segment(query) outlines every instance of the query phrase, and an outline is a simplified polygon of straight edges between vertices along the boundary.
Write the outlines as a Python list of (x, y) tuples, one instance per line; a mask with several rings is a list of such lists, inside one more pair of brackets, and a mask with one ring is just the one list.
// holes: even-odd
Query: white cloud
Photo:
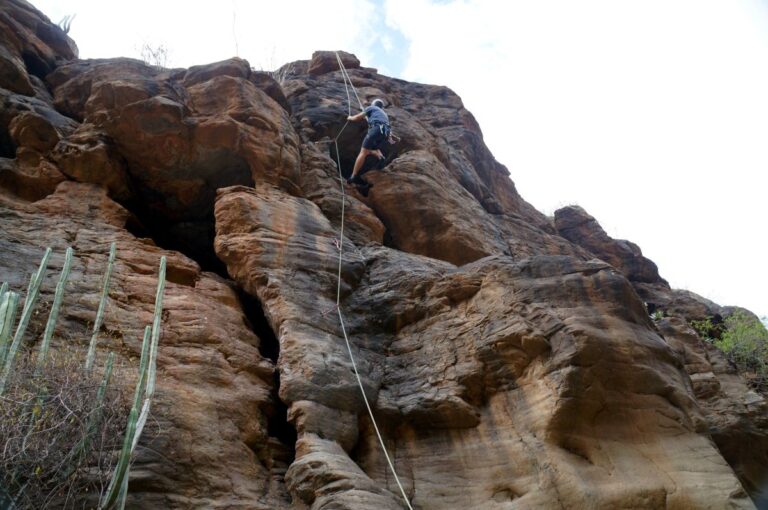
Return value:
[(548, 0), (534, 2), (462, 0), (438, 4), (423, 0), (388, 0), (386, 23), (399, 29), (411, 43), (404, 79), (447, 85), (457, 91), (482, 126), (487, 143), (499, 160), (508, 166), (522, 196), (547, 213), (566, 203), (581, 203), (612, 235), (636, 240), (674, 286), (687, 287), (723, 303), (740, 304), (768, 314), (768, 277), (766, 273), (765, 205), (768, 180), (768, 93), (768, 14), (757, 0), (722, 2), (694, 0), (632, 2)]

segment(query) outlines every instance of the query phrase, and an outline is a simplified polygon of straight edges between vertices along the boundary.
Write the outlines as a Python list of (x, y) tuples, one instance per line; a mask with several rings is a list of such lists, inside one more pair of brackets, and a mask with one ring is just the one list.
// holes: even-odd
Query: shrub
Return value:
[(89, 373), (83, 369), (84, 353), (80, 350), (63, 348), (52, 351), (42, 372), (36, 373), (37, 365), (33, 351), (21, 352), (0, 399), (0, 488), (0, 507), (25, 509), (97, 507), (99, 495), (107, 488), (116, 461), (114, 453), (121, 448), (129, 407), (118, 390), (119, 384), (104, 384), (104, 374)]
[(158, 70), (163, 70), (167, 69), (169, 58), (169, 50), (167, 46), (163, 44), (161, 44), (154, 46), (148, 43), (144, 43), (140, 49), (141, 60), (148, 65), (154, 67)]
[(718, 331), (717, 326), (713, 322), (711, 318), (707, 318), (702, 320), (694, 320), (689, 323), (701, 338), (710, 342), (714, 342)]
[(724, 352), (740, 371), (744, 372), (754, 387), (762, 391), (768, 390), (768, 331), (759, 320), (742, 312), (738, 312), (726, 319), (725, 323), (726, 327), (719, 340), (715, 340), (715, 345)]

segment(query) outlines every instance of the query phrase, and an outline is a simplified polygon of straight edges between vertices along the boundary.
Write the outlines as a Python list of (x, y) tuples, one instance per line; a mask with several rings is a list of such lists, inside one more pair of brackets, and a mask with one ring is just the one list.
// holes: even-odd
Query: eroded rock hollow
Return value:
[[(334, 51), (284, 66), (279, 81), (238, 59), (184, 69), (160, 69), (132, 59), (79, 60), (74, 42), (25, 0), (7, 0), (0, 5), (0, 279), (22, 290), (46, 246), (54, 248), (53, 269), (61, 267), (65, 247), (75, 248), (74, 279), (62, 308), (60, 339), (84, 337), (95, 313), (101, 272), (111, 242), (117, 242), (118, 255), (102, 350), (117, 350), (127, 361), (138, 354), (142, 326), (152, 315), (154, 268), (160, 255), (168, 256), (169, 270), (154, 419), (161, 425), (150, 447), (140, 447), (130, 476), (129, 508), (355, 509), (372, 510), (407, 508), (379, 446), (354, 375), (336, 310), (338, 255), (341, 246), (341, 306), (364, 389), (411, 506), (418, 509), (628, 508), (751, 508), (768, 506), (768, 427), (765, 401), (688, 322), (730, 312), (690, 292), (673, 290), (635, 244), (610, 238), (583, 209), (568, 206), (547, 219), (518, 194), (508, 172), (485, 147), (479, 125), (451, 89), (388, 78), (342, 51), (342, 60), (363, 102), (382, 97), (401, 142), (390, 149), (385, 169), (366, 173), (373, 187), (366, 198), (350, 187), (342, 197), (335, 159), (347, 175), (364, 133), (352, 125), (340, 136), (338, 155), (332, 141), (346, 121), (347, 96)], [(43, 285), (44, 298), (53, 295), (54, 274)], [(665, 310), (664, 320), (652, 322), (648, 310)]]

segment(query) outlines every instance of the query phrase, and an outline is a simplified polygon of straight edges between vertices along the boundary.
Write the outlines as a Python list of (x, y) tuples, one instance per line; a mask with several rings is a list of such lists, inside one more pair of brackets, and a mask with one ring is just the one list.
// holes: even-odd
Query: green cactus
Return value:
[(150, 352), (150, 373), (147, 385), (147, 398), (151, 398), (154, 392), (156, 373), (155, 368), (157, 356), (157, 346), (159, 341), (160, 327), (162, 316), (163, 298), (165, 286), (166, 266), (166, 257), (162, 256), (161, 259), (155, 305), (152, 329), (152, 344)]
[(126, 433), (123, 445), (115, 472), (100, 506), (101, 509), (123, 509), (125, 504), (128, 485), (128, 474), (131, 456), (137, 445), (150, 411), (152, 397), (155, 389), (157, 351), (159, 339), (166, 271), (166, 256), (161, 258), (152, 329), (146, 327), (143, 341), (138, 380), (135, 388), (133, 404), (129, 417)]
[(73, 253), (72, 248), (67, 248), (64, 262), (59, 281), (56, 288), (54, 299), (46, 326), (37, 361), (35, 372), (36, 378), (41, 374), (47, 355), (62, 301), (63, 301), (64, 291), (71, 267)]
[(20, 297), (18, 293), (8, 291), (3, 298), (0, 304), (0, 321), (2, 321), (0, 328), (0, 367), (4, 367), (12, 331), (14, 327), (17, 314)]
[(128, 471), (139, 419), (139, 412), (142, 400), (142, 396), (146, 387), (151, 337), (151, 329), (148, 325), (145, 329), (140, 360), (139, 374), (134, 392), (134, 396), (123, 445), (119, 459), (102, 504), (102, 508), (121, 508), (121, 503), (124, 504), (124, 498), (123, 487), (128, 477)]
[(99, 306), (94, 324), (93, 332), (86, 359), (85, 369), (89, 372), (91, 371), (95, 360), (96, 346), (97, 345), (99, 332), (102, 324), (108, 296), (110, 280), (114, 264), (116, 252), (116, 243), (114, 242), (110, 245), (110, 250), (108, 262), (102, 285), (102, 291)]
[[(152, 326), (145, 326), (138, 377), (120, 456), (108, 488), (101, 501), (100, 509), (124, 509), (127, 494), (131, 455), (135, 450), (149, 415), (156, 382), (156, 363), (161, 324), (167, 262), (165, 256), (161, 258)], [(20, 298), (18, 293), (10, 291), (7, 283), (0, 285), (0, 365), (3, 369), (0, 379), (0, 395), (4, 392), (14, 368), (14, 362), (40, 293), (40, 289), (51, 253), (48, 247), (36, 273), (32, 275), (18, 325), (14, 329)], [(109, 353), (103, 377), (96, 394), (95, 409), (88, 417), (84, 435), (68, 454), (69, 464), (60, 468), (65, 478), (75, 474), (99, 429), (104, 401), (113, 370), (115, 354)], [(34, 369), (34, 377), (42, 377), (46, 366), (46, 360), (62, 303), (73, 259), (72, 249), (68, 247)], [(115, 259), (116, 245), (112, 242), (106, 271), (102, 284), (101, 298), (86, 359), (86, 374), (92, 371), (94, 363), (99, 331), (103, 322), (111, 275)], [(37, 425), (36, 413), (26, 413), (33, 417), (28, 429), (28, 436)], [(42, 389), (34, 404), (41, 407), (45, 405)]]
[(3, 372), (0, 378), (0, 396), (4, 393), (8, 379), (12, 372), (13, 368), (13, 363), (25, 332), (31, 318), (34, 307), (39, 296), (39, 290), (41, 285), (51, 252), (51, 248), (47, 248), (44, 255), (37, 273), (32, 277), (22, 312), (20, 321), (13, 338), (13, 341), (7, 353)]
[(9, 284), (5, 281), (0, 288), (0, 333), (4, 328), (6, 316), (6, 311), (8, 306), (9, 300), (9, 290), (8, 292)]

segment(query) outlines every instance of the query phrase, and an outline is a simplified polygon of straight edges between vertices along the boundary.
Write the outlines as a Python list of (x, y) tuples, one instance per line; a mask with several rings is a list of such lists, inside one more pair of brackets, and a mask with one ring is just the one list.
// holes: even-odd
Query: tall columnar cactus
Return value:
[(41, 374), (48, 352), (63, 298), (66, 284), (69, 274), (72, 262), (73, 252), (71, 247), (66, 250), (65, 260), (57, 287), (49, 316), (38, 356), (35, 371), (35, 377)]
[(13, 338), (13, 341), (6, 355), (5, 363), (2, 374), (0, 377), (0, 396), (4, 393), (5, 387), (13, 369), (13, 364), (24, 334), (31, 318), (34, 307), (39, 296), (39, 290), (43, 280), (45, 272), (51, 252), (51, 248), (47, 248), (44, 255), (38, 270), (33, 276), (31, 280), (25, 301), (20, 321)]
[(89, 372), (91, 371), (95, 360), (96, 346), (97, 345), (99, 332), (102, 324), (108, 296), (110, 280), (116, 253), (116, 244), (114, 241), (111, 245), (107, 267), (102, 284), (102, 291), (99, 306), (87, 355), (85, 369)]
[(18, 293), (7, 291), (0, 302), (0, 330), (0, 368), (4, 367), (7, 353), (10, 343), (11, 335), (15, 324), (20, 297)]
[(0, 286), (0, 333), (4, 328), (5, 320), (6, 316), (6, 312), (9, 300), (9, 285), (7, 282), (3, 282), (2, 286)]
[(149, 414), (155, 385), (157, 350), (159, 340), (166, 272), (166, 258), (162, 256), (160, 266), (152, 329), (146, 326), (142, 347), (139, 375), (135, 389), (133, 404), (129, 417), (125, 438), (118, 463), (107, 491), (101, 502), (100, 509), (123, 509), (125, 504), (128, 485), (128, 475), (131, 456), (136, 447)]
[(112, 375), (115, 356), (114, 352), (110, 352), (108, 356), (106, 366), (102, 380), (97, 391), (96, 400), (95, 411), (90, 414), (86, 428), (86, 432), (82, 439), (76, 445), (72, 457), (76, 459), (86, 452), (90, 446), (95, 434), (97, 433), (97, 428), (102, 416), (102, 408), (108, 386)]
[(122, 487), (127, 479), (131, 455), (133, 450), (133, 443), (137, 428), (141, 398), (146, 387), (150, 348), (151, 328), (147, 325), (143, 338), (138, 378), (135, 389), (132, 407), (130, 412), (122, 449), (109, 486), (102, 502), (101, 508), (105, 509), (119, 507), (124, 497)]
[[(162, 313), (166, 271), (166, 257), (161, 258), (152, 327), (147, 326), (144, 332), (139, 373), (121, 453), (109, 486), (101, 502), (101, 509), (123, 509), (126, 499), (131, 456), (137, 445), (149, 414), (156, 381), (156, 363)], [(48, 247), (36, 273), (32, 275), (18, 326), (14, 329), (20, 296), (9, 290), (8, 283), (0, 285), (0, 366), (3, 370), (0, 374), (0, 395), (4, 391), (13, 370), (13, 364), (40, 293), (40, 289), (51, 252)], [(96, 411), (89, 415), (84, 435), (73, 448), (69, 457), (73, 462), (72, 466), (62, 467), (67, 477), (75, 472), (78, 459), (85, 455), (98, 429), (98, 423), (101, 419), (101, 410), (112, 373), (115, 355), (109, 353), (103, 378), (97, 392), (95, 403)], [(35, 366), (35, 377), (42, 376), (72, 263), (73, 253), (70, 247), (66, 252), (65, 260), (56, 290)], [(102, 293), (86, 360), (86, 374), (92, 371), (94, 362), (99, 330), (103, 321), (112, 269), (115, 261), (116, 245), (112, 243), (106, 272), (102, 284)], [(39, 395), (38, 401), (43, 402)]]

